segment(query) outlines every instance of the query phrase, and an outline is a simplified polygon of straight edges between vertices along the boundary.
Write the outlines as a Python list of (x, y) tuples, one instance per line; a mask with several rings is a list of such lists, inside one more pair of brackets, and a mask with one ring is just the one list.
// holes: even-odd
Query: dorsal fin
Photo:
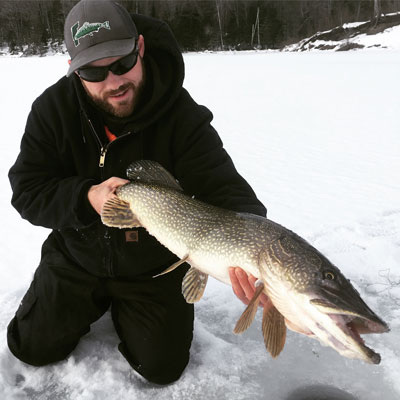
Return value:
[(181, 187), (175, 178), (163, 167), (158, 163), (154, 161), (150, 160), (140, 160), (131, 163), (127, 169), (126, 173), (128, 178), (133, 181), (139, 180), (145, 183), (152, 183), (160, 185), (169, 187), (179, 191), (183, 191)]

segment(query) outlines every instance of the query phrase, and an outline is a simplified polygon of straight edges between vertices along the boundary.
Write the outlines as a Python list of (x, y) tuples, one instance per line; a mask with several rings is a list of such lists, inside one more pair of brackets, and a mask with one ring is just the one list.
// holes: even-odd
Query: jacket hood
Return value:
[(177, 42), (172, 32), (166, 23), (162, 21), (140, 15), (133, 15), (133, 19), (137, 27), (139, 34), (143, 35), (145, 44), (145, 48), (144, 59), (146, 71), (146, 83), (143, 100), (136, 111), (133, 116), (135, 122), (136, 128), (143, 129), (149, 124), (154, 122), (170, 108), (180, 94), (184, 78), (184, 64), (182, 55)]
[[(143, 59), (145, 67), (146, 79), (145, 87), (140, 102), (131, 116), (124, 118), (119, 118), (108, 115), (103, 115), (105, 122), (113, 132), (113, 128), (120, 131), (130, 130), (139, 131), (156, 122), (173, 104), (178, 97), (181, 91), (184, 78), (184, 61), (178, 44), (171, 30), (165, 22), (145, 16), (133, 13), (132, 18), (136, 25), (139, 34), (144, 36), (145, 50)], [(78, 94), (81, 101), (81, 105), (86, 109), (82, 100), (82, 96), (88, 97), (79, 83)], [(80, 83), (79, 78), (74, 76), (75, 82)]]

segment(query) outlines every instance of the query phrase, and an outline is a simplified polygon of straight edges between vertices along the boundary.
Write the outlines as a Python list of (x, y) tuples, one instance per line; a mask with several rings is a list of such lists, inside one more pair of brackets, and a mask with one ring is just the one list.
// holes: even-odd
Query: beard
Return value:
[[(112, 116), (119, 118), (129, 117), (137, 107), (140, 102), (143, 95), (146, 79), (146, 69), (144, 65), (142, 57), (139, 56), (137, 62), (141, 64), (143, 74), (139, 82), (134, 82), (130, 81), (113, 90), (110, 90), (99, 95), (95, 95), (90, 93), (84, 82), (82, 81), (84, 89), (92, 101), (103, 111)], [(133, 94), (129, 99), (119, 101), (112, 103), (109, 100), (110, 96), (114, 96), (129, 90), (131, 90)]]
[[(114, 90), (107, 91), (100, 96), (95, 96), (88, 93), (94, 103), (102, 110), (111, 115), (116, 117), (121, 118), (127, 117), (131, 115), (137, 106), (141, 99), (144, 87), (144, 78), (137, 84), (130, 82), (126, 83)], [(133, 96), (127, 100), (123, 100), (116, 103), (117, 104), (109, 102), (109, 97), (114, 96), (118, 94), (130, 90), (133, 92)]]

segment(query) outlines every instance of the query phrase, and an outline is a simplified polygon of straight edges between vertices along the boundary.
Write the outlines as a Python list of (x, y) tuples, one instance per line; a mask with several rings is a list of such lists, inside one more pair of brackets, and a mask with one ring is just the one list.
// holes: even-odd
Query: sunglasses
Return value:
[(138, 57), (138, 51), (136, 48), (133, 52), (122, 58), (107, 66), (101, 67), (85, 67), (77, 69), (77, 73), (79, 77), (86, 81), (93, 82), (99, 82), (104, 81), (107, 77), (110, 70), (114, 75), (122, 75), (126, 73), (132, 69), (136, 65)]

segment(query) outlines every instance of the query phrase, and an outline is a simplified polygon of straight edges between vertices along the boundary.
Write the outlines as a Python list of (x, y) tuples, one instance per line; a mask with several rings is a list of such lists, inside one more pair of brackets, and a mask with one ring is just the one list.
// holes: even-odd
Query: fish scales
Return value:
[[(225, 282), (229, 283), (227, 269), (230, 265), (239, 265), (251, 271), (257, 278), (261, 276), (260, 272), (252, 267), (258, 263), (258, 254), (263, 247), (271, 246), (271, 253), (277, 262), (270, 264), (275, 267), (266, 273), (268, 282), (276, 282), (269, 285), (268, 294), (275, 300), (275, 304), (280, 311), (287, 315), (297, 324), (302, 323), (298, 319), (299, 311), (294, 301), (289, 308), (287, 302), (282, 302), (283, 295), (290, 289), (289, 282), (292, 286), (303, 287), (306, 276), (299, 280), (304, 271), (298, 260), (290, 260), (289, 248), (270, 244), (283, 233), (272, 221), (262, 219), (263, 224), (257, 223), (260, 219), (250, 216), (246, 219), (240, 217), (235, 213), (219, 209), (197, 201), (180, 193), (164, 188), (138, 183), (135, 187), (140, 194), (137, 198), (131, 195), (126, 197), (121, 193), (120, 198), (132, 201), (132, 207), (138, 215), (151, 215), (148, 219), (144, 217), (141, 221), (147, 230), (181, 258), (186, 254), (190, 255), (189, 260), (191, 264), (199, 267), (202, 271), (213, 275)], [(287, 257), (285, 270), (281, 268), (279, 261), (283, 257)], [(220, 271), (221, 262), (225, 275), (215, 275), (215, 270)], [(264, 235), (253, 235), (263, 227)], [(265, 225), (272, 225), (273, 229), (269, 230), (265, 229)], [(212, 266), (214, 271), (208, 269), (203, 266)], [(321, 265), (321, 259), (313, 257), (320, 262), (316, 263)], [(163, 209), (161, 215), (157, 210)], [(144, 209), (139, 203), (145, 204)]]
[(141, 225), (162, 244), (181, 259), (163, 273), (169, 272), (184, 262), (188, 262), (191, 266), (182, 283), (182, 292), (188, 302), (198, 301), (202, 295), (209, 275), (230, 285), (228, 267), (238, 266), (261, 280), (262, 290), (258, 290), (236, 325), (235, 332), (242, 332), (252, 323), (261, 291), (268, 295), (272, 302), (269, 306), (265, 305), (262, 324), (265, 344), (272, 356), (276, 357), (283, 348), (286, 335), (285, 321), (287, 326), (293, 330), (319, 340), (330, 346), (344, 356), (378, 364), (381, 356), (365, 345), (359, 333), (386, 333), (390, 328), (365, 303), (349, 281), (324, 255), (295, 233), (268, 219), (254, 215), (234, 212), (207, 204), (184, 194), (172, 175), (153, 161), (137, 161), (128, 167), (127, 174), (131, 182), (117, 189), (117, 199), (112, 199), (103, 206), (102, 219), (106, 225), (123, 228)]
[[(259, 230), (260, 223), (257, 217), (245, 219), (237, 213), (212, 206), (170, 189), (145, 183), (138, 182), (134, 185), (121, 187), (118, 191), (118, 195), (122, 200), (130, 201), (140, 222), (149, 232), (174, 253), (181, 257), (189, 254), (193, 264), (202, 265), (209, 260), (224, 265), (226, 269), (218, 278), (225, 282), (229, 282), (229, 278), (227, 268), (232, 265), (249, 265), (254, 276), (261, 277), (258, 269), (253, 267), (258, 264), (258, 253), (265, 244), (266, 236), (261, 237), (256, 234)], [(272, 230), (271, 239), (280, 235), (278, 229)]]

